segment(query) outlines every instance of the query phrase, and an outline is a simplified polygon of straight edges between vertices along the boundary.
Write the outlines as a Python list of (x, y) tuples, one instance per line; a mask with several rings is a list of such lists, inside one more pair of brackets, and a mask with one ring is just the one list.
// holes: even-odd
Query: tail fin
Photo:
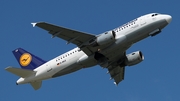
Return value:
[[(36, 73), (35, 71), (31, 70), (24, 69), (12, 67), (10, 66), (4, 69), (6, 69), (6, 70), (20, 77), (26, 78), (27, 77), (28, 77), (33, 74)], [(35, 82), (30, 82), (31, 86), (36, 90), (37, 90), (41, 87), (42, 83), (42, 81), (33, 81)], [(16, 83), (17, 85), (19, 84), (17, 83)]]
[(17, 60), (21, 67), (21, 68), (26, 69), (33, 70), (43, 64), (47, 62), (42, 59), (36, 56), (25, 50), (21, 48), (17, 48), (19, 49), (14, 49), (16, 50), (12, 51)]

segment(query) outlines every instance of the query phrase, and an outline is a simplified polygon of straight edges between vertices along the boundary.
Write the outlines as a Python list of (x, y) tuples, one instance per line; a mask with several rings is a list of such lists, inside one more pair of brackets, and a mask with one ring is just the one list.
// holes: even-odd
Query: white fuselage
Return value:
[[(170, 18), (172, 18), (168, 15), (167, 15), (152, 13), (153, 14), (148, 14), (140, 17), (129, 22), (113, 30), (116, 34), (116, 41), (112, 44), (107, 47), (108, 48), (101, 49), (101, 53), (105, 55), (108, 59), (113, 60), (118, 59), (120, 58), (119, 54), (121, 54), (127, 50), (132, 44), (137, 42), (149, 36), (152, 36), (159, 32), (163, 28), (170, 22)], [(78, 70), (82, 68), (89, 67), (99, 64), (91, 56), (87, 56), (81, 49), (77, 47), (51, 60), (35, 69), (36, 73), (27, 78), (20, 78), (17, 82), (18, 84), (22, 84), (31, 82), (36, 81), (43, 80), (67, 74)], [(78, 61), (82, 58), (86, 59), (86, 64), (82, 64)]]

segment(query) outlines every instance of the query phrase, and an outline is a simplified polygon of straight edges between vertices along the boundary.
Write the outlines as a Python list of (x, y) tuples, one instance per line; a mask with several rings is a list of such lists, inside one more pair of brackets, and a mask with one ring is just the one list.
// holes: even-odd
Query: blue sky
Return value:
[[(180, 89), (180, 81), (179, 53), (180, 50), (179, 45), (179, 20), (180, 16), (179, 9), (179, 4), (178, 0), (166, 0), (162, 1), (152, 0), (147, 1), (141, 0), (136, 1), (128, 0), (123, 1), (117, 0), (109, 1), (111, 0), (93, 0), (89, 1), (81, 0), (72, 1), (68, 0), (38, 0), (40, 1), (33, 0), (29, 1), (19, 0), (15, 1), (5, 0), (1, 0), (0, 3), (0, 21), (1, 31), (0, 44), (1, 48), (0, 52), (1, 68), (0, 78), (1, 82), (0, 91), (0, 101), (50, 101), (48, 100), (56, 101), (124, 101), (179, 101), (180, 99), (179, 93)], [(41, 89), (36, 91), (35, 92), (29, 84), (16, 86), (15, 83), (18, 77), (4, 70), (8, 66), (20, 67), (13, 55), (11, 51), (19, 47), (21, 47), (42, 58), (45, 60), (49, 60), (77, 46), (70, 44), (66, 46), (66, 41), (58, 38), (53, 38), (45, 31), (37, 27), (33, 28), (30, 22), (36, 22), (43, 21), (73, 29), (94, 34), (99, 34), (103, 32), (119, 26), (142, 15), (154, 12), (169, 14), (173, 17), (172, 21), (162, 32), (162, 33), (154, 37), (150, 37), (136, 44), (126, 51), (128, 53), (140, 50), (144, 53), (145, 59), (141, 64), (126, 68), (125, 76), (125, 80), (120, 83), (117, 87), (113, 84), (113, 80), (109, 80), (110, 76), (106, 72), (107, 70), (97, 66), (91, 68), (83, 69), (74, 73), (53, 79), (44, 81)]]

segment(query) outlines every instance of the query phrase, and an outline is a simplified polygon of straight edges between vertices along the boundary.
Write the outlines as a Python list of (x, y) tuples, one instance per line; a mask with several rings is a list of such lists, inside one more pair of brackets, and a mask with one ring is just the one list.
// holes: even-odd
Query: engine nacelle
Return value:
[(114, 31), (109, 31), (107, 32), (106, 32), (97, 37), (97, 40), (96, 41), (98, 45), (102, 45), (110, 43), (114, 41), (115, 41), (115, 36), (116, 36)]
[(144, 57), (141, 51), (137, 51), (132, 53), (131, 53), (127, 55), (126, 56), (125, 65), (130, 66), (135, 65), (143, 61), (144, 59)]

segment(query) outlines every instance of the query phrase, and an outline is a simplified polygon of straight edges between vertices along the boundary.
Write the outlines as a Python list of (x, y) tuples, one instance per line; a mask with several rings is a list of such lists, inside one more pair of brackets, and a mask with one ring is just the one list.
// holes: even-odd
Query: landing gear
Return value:
[(148, 34), (151, 36), (154, 36), (160, 33), (162, 31), (159, 29), (157, 29)]

